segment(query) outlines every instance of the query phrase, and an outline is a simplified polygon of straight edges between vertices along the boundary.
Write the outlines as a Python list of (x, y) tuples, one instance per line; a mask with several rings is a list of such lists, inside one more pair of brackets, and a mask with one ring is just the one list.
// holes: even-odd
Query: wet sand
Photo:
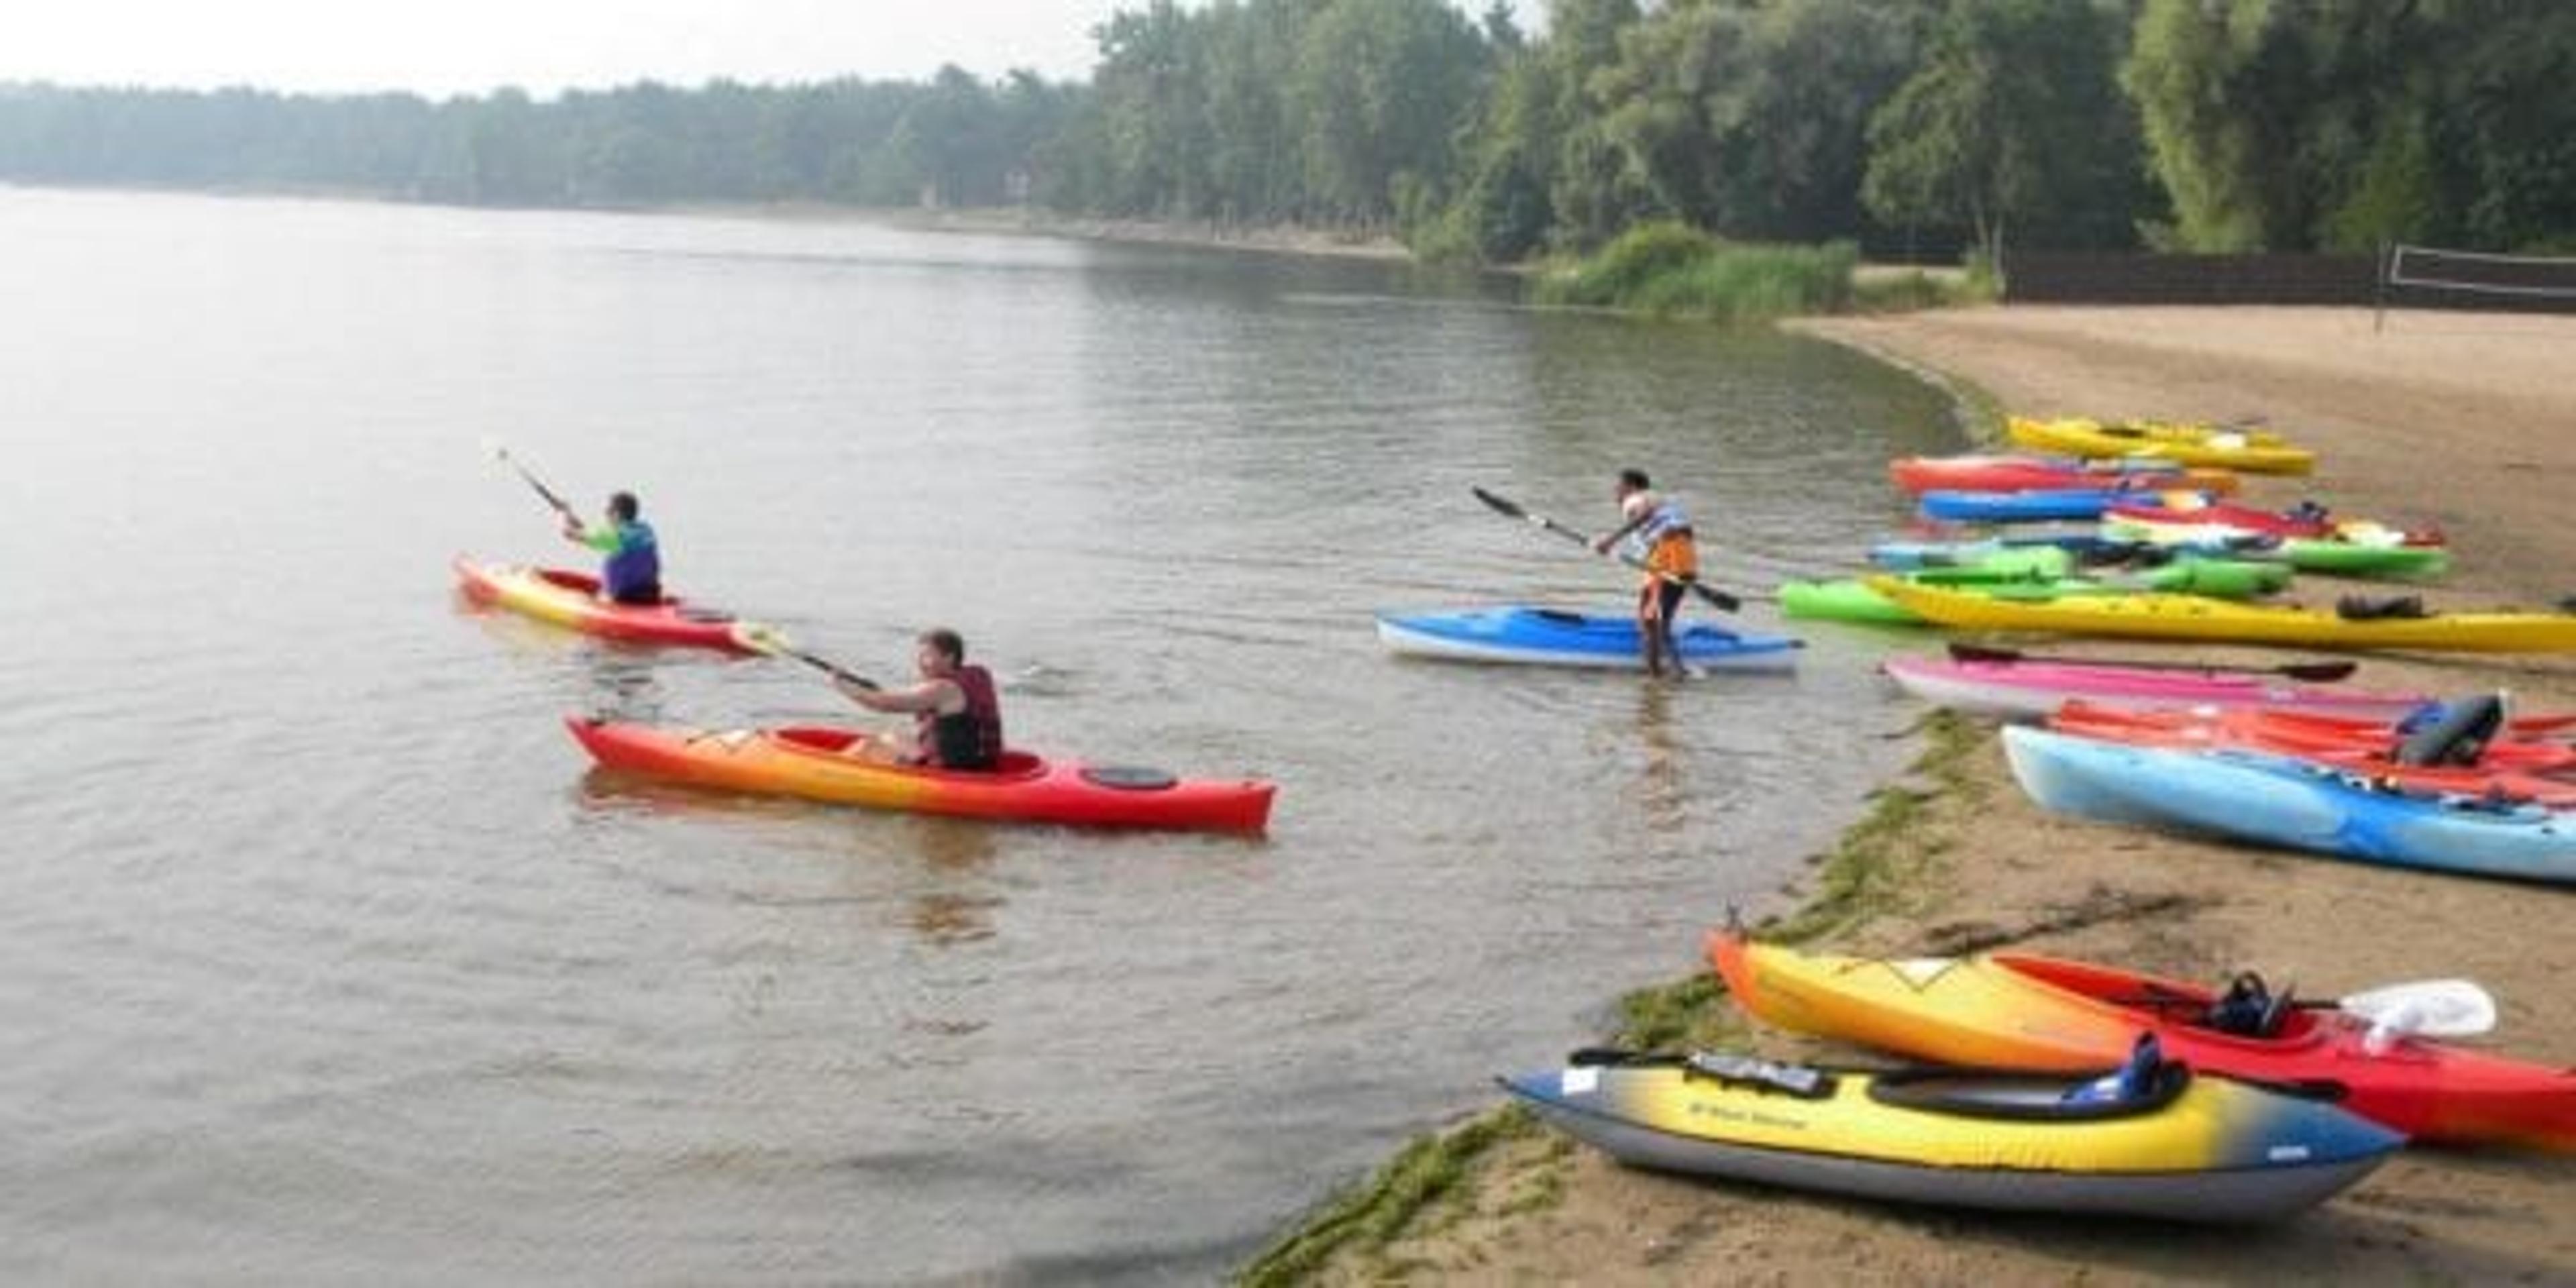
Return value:
[[(1344, 1242), (1312, 1280), (1619, 1284), (1736, 1283), (2576, 1282), (2576, 1157), (2417, 1147), (2301, 1220), (2251, 1232), (1986, 1215), (1848, 1201), (1632, 1171), (1541, 1129), (1509, 1133), (1472, 1156), (1459, 1183), (1411, 1214), (1397, 1233)], [(2256, 481), (2247, 496), (2272, 507), (2312, 496), (2354, 516), (2441, 524), (2457, 548), (2457, 571), (2423, 592), (2434, 607), (2552, 603), (2576, 588), (2576, 317), (2393, 313), (2380, 330), (2362, 310), (2002, 308), (1796, 322), (1795, 327), (1976, 387), (2016, 414), (2219, 419), (2256, 416), (2322, 455), (2314, 478)], [(2466, 975), (2498, 996), (2502, 1020), (2481, 1047), (2552, 1065), (2576, 1065), (2575, 890), (2436, 875), (2217, 845), (2045, 815), (2013, 784), (1992, 729), (1979, 727), (1908, 823), (1903, 895), (1813, 944), (1815, 950), (1916, 956), (2007, 944), (2213, 981), (2244, 967), (2326, 997), (2396, 980)], [(2576, 709), (2576, 659), (2367, 656), (2353, 684), (2454, 694), (2508, 686), (2525, 709)], [(1756, 1029), (1750, 1045), (1768, 1055), (1808, 1058), (1855, 1054)], [(2388, 586), (2301, 579), (2309, 602)], [(2282, 661), (2263, 650), (2150, 648), (2163, 654)], [(2136, 655), (2140, 645), (2070, 641), (2052, 652)], [(1813, 891), (1749, 913), (1785, 914)], [(1529, 1052), (1526, 1067), (1545, 1067), (1562, 1052)], [(1605, 997), (1648, 981), (1602, 980)]]

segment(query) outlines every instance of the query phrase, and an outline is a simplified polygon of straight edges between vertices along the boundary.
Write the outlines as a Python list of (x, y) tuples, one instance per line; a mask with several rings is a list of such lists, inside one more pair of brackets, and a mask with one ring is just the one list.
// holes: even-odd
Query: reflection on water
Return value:
[(1648, 835), (1664, 839), (1679, 838), (1688, 823), (1687, 754), (1673, 727), (1673, 691), (1676, 684), (1689, 682), (1650, 678), (1639, 684), (1637, 729), (1642, 752), (1636, 795)]
[(913, 819), (925, 880), (937, 883), (913, 896), (908, 924), (931, 946), (950, 946), (987, 938), (995, 933), (993, 915), (1006, 902), (989, 881), (987, 871), (998, 853), (994, 825), (946, 818)]

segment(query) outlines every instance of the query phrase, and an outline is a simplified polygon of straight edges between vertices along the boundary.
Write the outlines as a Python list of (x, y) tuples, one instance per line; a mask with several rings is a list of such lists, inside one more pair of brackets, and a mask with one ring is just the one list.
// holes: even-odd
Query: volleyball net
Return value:
[(2374, 326), (2380, 325), (2389, 306), (2415, 306), (2516, 311), (2576, 311), (2576, 257), (2502, 254), (2453, 250), (2399, 243), (2390, 245), (2381, 253)]

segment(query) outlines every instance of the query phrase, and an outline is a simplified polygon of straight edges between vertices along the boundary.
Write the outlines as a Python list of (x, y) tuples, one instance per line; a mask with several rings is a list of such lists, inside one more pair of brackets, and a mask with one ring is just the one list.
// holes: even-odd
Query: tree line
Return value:
[(1106, 19), (1088, 81), (1055, 83), (1022, 70), (992, 81), (949, 66), (925, 83), (848, 80), (786, 86), (641, 84), (539, 100), (515, 89), (449, 99), (0, 85), (0, 178), (22, 182), (318, 190), (483, 205), (608, 206), (698, 201), (970, 206), (1030, 203), (1072, 214), (1386, 231), (1427, 256), (1494, 261), (1593, 249), (1640, 223), (1677, 220), (1731, 239), (1949, 248), (2365, 249), (2387, 238), (2501, 251), (2576, 247), (2576, 8), (2516, 0), (1661, 0), (1550, 0), (1543, 34), (1522, 31), (1500, 0), (1473, 17), (1444, 0), (1151, 0)]

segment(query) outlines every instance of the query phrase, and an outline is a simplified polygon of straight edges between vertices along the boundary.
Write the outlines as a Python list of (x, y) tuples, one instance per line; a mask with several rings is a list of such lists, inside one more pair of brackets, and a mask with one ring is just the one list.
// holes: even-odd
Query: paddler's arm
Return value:
[(596, 529), (589, 528), (574, 516), (566, 515), (561, 530), (567, 540), (605, 554), (614, 554), (623, 542), (615, 526)]
[(838, 690), (858, 704), (874, 711), (893, 714), (916, 713), (953, 714), (964, 709), (964, 692), (952, 683), (934, 680), (903, 689), (890, 690), (863, 688), (848, 678), (836, 676), (833, 681)]
[(1636, 531), (1652, 517), (1652, 510), (1624, 523), (1619, 527), (1594, 539), (1592, 546), (1597, 553), (1607, 554), (1618, 543)]

